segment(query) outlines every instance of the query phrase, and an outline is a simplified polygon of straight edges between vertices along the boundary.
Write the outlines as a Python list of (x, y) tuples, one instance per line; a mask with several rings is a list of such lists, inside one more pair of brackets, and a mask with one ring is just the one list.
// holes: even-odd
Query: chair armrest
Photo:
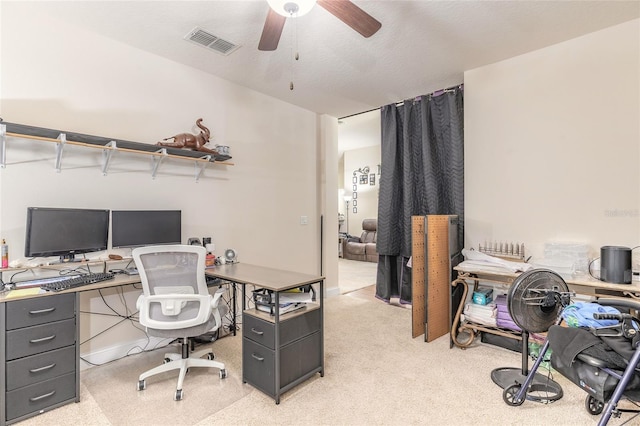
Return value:
[[(185, 328), (199, 325), (205, 323), (209, 318), (211, 314), (211, 301), (212, 297), (209, 295), (187, 294), (163, 294), (149, 296), (141, 295), (136, 304), (139, 310), (140, 324), (146, 327), (158, 329), (174, 329)], [(187, 302), (195, 302), (199, 303), (199, 309), (197, 314), (194, 318), (183, 319), (172, 321), (165, 321), (152, 319), (149, 315), (150, 309), (152, 303), (157, 303), (161, 305), (163, 315), (171, 317), (178, 316)]]
[(227, 290), (221, 287), (214, 293), (211, 303), (211, 309), (213, 313), (215, 320), (216, 324), (215, 329), (219, 328), (222, 324), (222, 320), (218, 306), (222, 296)]

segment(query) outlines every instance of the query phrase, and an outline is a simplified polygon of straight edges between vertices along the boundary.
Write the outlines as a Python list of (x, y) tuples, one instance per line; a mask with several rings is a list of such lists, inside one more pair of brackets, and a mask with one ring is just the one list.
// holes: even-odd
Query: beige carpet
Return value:
[(339, 285), (340, 293), (344, 294), (376, 284), (377, 263), (343, 259), (341, 257), (338, 262), (339, 276)]
[[(270, 397), (246, 384), (240, 384), (242, 395), (238, 398), (237, 384), (241, 374), (241, 337), (224, 337), (214, 344), (217, 358), (226, 363), (229, 374), (227, 382), (221, 383), (215, 371), (204, 381), (199, 374), (189, 375), (185, 383), (185, 399), (180, 402), (172, 401), (174, 380), (151, 383), (146, 391), (135, 392), (137, 373), (128, 358), (81, 374), (81, 403), (68, 405), (25, 421), (23, 425), (57, 425), (70, 424), (97, 425), (179, 424), (200, 425), (545, 425), (596, 425), (598, 418), (588, 414), (584, 407), (585, 393), (561, 376), (554, 377), (564, 388), (564, 398), (548, 405), (527, 401), (520, 407), (509, 407), (502, 401), (502, 390), (491, 381), (490, 374), (494, 368), (520, 365), (520, 354), (478, 343), (468, 349), (450, 348), (448, 335), (427, 344), (421, 338), (411, 339), (411, 310), (389, 305), (375, 299), (373, 286), (362, 290), (327, 299), (325, 313), (325, 377), (317, 375), (284, 394), (278, 406)], [(631, 417), (624, 413), (621, 419), (611, 419), (609, 425), (619, 425)], [(639, 425), (636, 419), (626, 424)]]

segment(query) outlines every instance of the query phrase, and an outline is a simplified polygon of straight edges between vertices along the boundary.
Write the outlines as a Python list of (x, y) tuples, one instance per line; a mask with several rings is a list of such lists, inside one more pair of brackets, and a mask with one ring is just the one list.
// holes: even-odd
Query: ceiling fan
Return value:
[(301, 16), (310, 11), (316, 3), (332, 14), (366, 38), (370, 37), (378, 31), (381, 27), (381, 23), (357, 6), (352, 1), (346, 0), (267, 0), (270, 6), (259, 44), (258, 49), (262, 51), (272, 51), (277, 48), (284, 26), (287, 17), (294, 17)]

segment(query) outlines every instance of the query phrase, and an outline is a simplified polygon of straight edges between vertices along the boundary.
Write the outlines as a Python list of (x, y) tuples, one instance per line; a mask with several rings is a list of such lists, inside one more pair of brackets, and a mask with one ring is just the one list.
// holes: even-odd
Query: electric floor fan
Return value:
[[(522, 329), (522, 368), (505, 367), (492, 370), (491, 379), (509, 395), (525, 387), (526, 399), (546, 403), (556, 401), (564, 395), (561, 386), (556, 382), (544, 375), (536, 373), (529, 377), (528, 361), (529, 355), (529, 334), (545, 332), (553, 325), (559, 322), (559, 317), (564, 307), (570, 304), (570, 293), (568, 287), (563, 278), (553, 271), (545, 269), (533, 269), (523, 273), (516, 278), (511, 286), (507, 295), (507, 306), (514, 323)], [(543, 360), (539, 356), (533, 369), (534, 372)]]

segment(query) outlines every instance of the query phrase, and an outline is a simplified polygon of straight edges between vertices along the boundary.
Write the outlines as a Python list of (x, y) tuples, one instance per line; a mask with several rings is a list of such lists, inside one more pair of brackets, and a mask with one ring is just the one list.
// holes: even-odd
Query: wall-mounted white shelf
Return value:
[(0, 168), (6, 168), (6, 154), (7, 138), (12, 137), (47, 142), (56, 144), (56, 153), (55, 168), (58, 173), (62, 170), (62, 162), (65, 145), (70, 145), (102, 150), (102, 174), (107, 176), (113, 153), (120, 152), (145, 155), (150, 156), (152, 161), (151, 170), (151, 175), (154, 179), (162, 162), (168, 158), (190, 161), (194, 163), (196, 180), (197, 182), (208, 164), (213, 163), (232, 165), (230, 156), (217, 154), (213, 155), (200, 152), (168, 147), (163, 147), (151, 144), (121, 140), (58, 130), (5, 122), (0, 122)]

